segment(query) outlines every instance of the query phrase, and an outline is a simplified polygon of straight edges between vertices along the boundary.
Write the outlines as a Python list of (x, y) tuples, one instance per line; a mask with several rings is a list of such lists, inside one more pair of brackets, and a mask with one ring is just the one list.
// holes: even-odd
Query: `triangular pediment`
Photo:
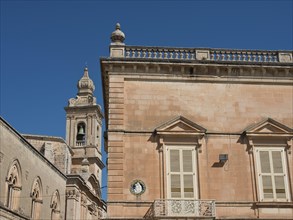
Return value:
[(247, 128), (244, 132), (245, 132), (248, 134), (288, 134), (292, 133), (292, 129), (283, 124), (280, 123), (270, 118), (268, 118), (258, 123)]
[(206, 129), (188, 119), (182, 116), (177, 116), (177, 117), (170, 120), (162, 124), (156, 128), (155, 129), (156, 132), (168, 132), (177, 133), (175, 132), (181, 133), (185, 133), (183, 132), (190, 133), (205, 133), (206, 131)]

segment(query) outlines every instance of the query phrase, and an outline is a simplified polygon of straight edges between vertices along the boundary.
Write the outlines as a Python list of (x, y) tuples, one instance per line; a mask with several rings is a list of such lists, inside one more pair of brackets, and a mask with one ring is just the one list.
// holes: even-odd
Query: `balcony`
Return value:
[(215, 200), (169, 200), (155, 200), (145, 215), (143, 219), (175, 219), (179, 218), (186, 219), (215, 219)]

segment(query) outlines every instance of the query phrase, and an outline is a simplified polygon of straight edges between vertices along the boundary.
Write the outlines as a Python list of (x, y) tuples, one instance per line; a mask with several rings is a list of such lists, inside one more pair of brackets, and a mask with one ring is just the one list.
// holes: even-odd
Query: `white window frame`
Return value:
[[(276, 201), (279, 202), (286, 202), (290, 201), (289, 185), (287, 166), (287, 159), (286, 154), (285, 147), (274, 147), (262, 146), (258, 146), (254, 148), (254, 152), (256, 164), (256, 172), (258, 187), (259, 200), (262, 202)], [(282, 162), (283, 172), (282, 174), (272, 174), (270, 175), (272, 178), (273, 198), (264, 198), (263, 189), (262, 177), (263, 175), (261, 172), (260, 156), (259, 153), (261, 151), (266, 151), (271, 152), (276, 151), (281, 152), (281, 158)], [(283, 175), (284, 177), (285, 192), (286, 198), (282, 199), (278, 199), (276, 196), (276, 191), (275, 182), (274, 180), (275, 176), (280, 176)], [(271, 164), (270, 162), (270, 167), (272, 173), (273, 167), (272, 162)], [(269, 153), (270, 160), (272, 161), (271, 155), (273, 154)]]
[[(167, 145), (166, 148), (166, 174), (167, 180), (167, 197), (168, 199), (172, 199), (189, 200), (198, 199), (198, 178), (197, 161), (197, 157), (196, 146), (192, 145)], [(193, 173), (193, 181), (194, 197), (184, 198), (184, 191), (183, 176), (185, 172), (181, 172), (183, 171), (181, 169), (180, 172), (172, 172), (171, 174), (170, 168), (170, 150), (174, 150), (173, 149), (182, 151), (183, 150), (192, 150), (192, 163), (193, 171), (187, 173)], [(176, 198), (172, 198), (171, 195), (171, 175), (173, 173), (180, 174), (180, 175), (181, 197)], [(182, 169), (183, 166), (182, 153), (180, 153), (180, 168)]]

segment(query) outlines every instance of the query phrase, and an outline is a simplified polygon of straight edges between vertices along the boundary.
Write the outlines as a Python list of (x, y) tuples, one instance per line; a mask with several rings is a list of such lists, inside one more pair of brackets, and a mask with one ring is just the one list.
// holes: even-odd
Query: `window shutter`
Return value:
[(260, 157), (261, 171), (261, 173), (271, 173), (270, 166), (270, 164), (269, 151), (260, 151), (259, 153)]
[(184, 175), (184, 198), (192, 198), (194, 197), (193, 180), (194, 182), (193, 178), (193, 175)]
[(263, 187), (263, 191), (264, 199), (272, 199), (273, 197), (273, 192), (272, 181), (271, 176), (264, 176), (262, 177)]
[(275, 179), (276, 195), (277, 199), (284, 199), (286, 198), (285, 185), (284, 180), (284, 176), (276, 176)]
[(183, 163), (183, 172), (192, 172), (193, 170), (192, 155), (192, 150), (184, 150), (182, 151)]
[(286, 171), (284, 166), (286, 158), (284, 157), (284, 153), (283, 148), (264, 148), (257, 151), (258, 155), (259, 164), (258, 171), (260, 183), (259, 183), (261, 188), (259, 192), (262, 192), (261, 196), (263, 200), (272, 201), (277, 201), (281, 200), (285, 201), (288, 200), (287, 190), (287, 186), (285, 181), (287, 181)]
[(273, 167), (274, 173), (283, 173), (282, 158), (281, 151), (272, 151), (272, 153)]
[(180, 161), (179, 150), (170, 150), (170, 171), (173, 172), (180, 172)]
[(171, 174), (170, 179), (171, 177), (171, 198), (180, 198), (181, 196), (181, 191), (180, 176), (179, 174)]
[(195, 171), (195, 150), (191, 147), (187, 147), (173, 146), (168, 149), (168, 159), (169, 163), (168, 170), (168, 185), (169, 189), (168, 192), (170, 198), (178, 199), (183, 198), (196, 198), (196, 190), (195, 186), (196, 182)]

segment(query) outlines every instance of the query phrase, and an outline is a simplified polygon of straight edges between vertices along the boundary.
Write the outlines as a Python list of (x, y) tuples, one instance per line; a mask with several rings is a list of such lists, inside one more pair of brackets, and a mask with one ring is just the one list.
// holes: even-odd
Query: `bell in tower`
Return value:
[(85, 130), (85, 124), (81, 123), (79, 124), (78, 125), (78, 130), (77, 128), (78, 132), (76, 138), (76, 145), (80, 145), (81, 146), (85, 144), (86, 137)]

